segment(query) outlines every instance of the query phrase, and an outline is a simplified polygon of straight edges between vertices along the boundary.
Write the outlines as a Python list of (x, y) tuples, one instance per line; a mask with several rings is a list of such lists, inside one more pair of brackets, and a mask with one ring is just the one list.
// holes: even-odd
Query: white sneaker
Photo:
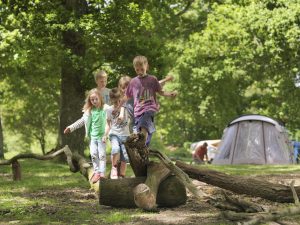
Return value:
[(113, 179), (118, 179), (118, 172), (116, 167), (112, 166), (111, 173), (110, 174), (110, 178)]

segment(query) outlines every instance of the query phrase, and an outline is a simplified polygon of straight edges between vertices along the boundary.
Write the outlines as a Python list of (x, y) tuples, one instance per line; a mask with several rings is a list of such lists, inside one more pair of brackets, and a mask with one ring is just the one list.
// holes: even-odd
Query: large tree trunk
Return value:
[[(107, 179), (100, 182), (100, 195), (99, 199), (101, 205), (106, 205), (116, 207), (120, 207), (131, 208), (136, 207), (134, 200), (133, 188), (142, 183), (146, 182), (146, 177), (137, 177), (135, 178), (126, 178), (122, 179), (114, 180)], [(158, 191), (156, 202), (158, 206), (165, 207), (174, 207), (185, 203), (187, 199), (186, 190), (184, 185), (174, 176), (170, 176), (160, 184)]]
[(1, 120), (1, 115), (0, 117), (0, 159), (4, 159), (4, 147), (3, 132)]
[[(63, 31), (63, 44), (67, 50), (70, 50), (71, 54), (66, 53), (62, 63), (61, 78), (61, 91), (60, 114), (60, 123), (59, 142), (60, 146), (69, 145), (71, 149), (82, 154), (84, 149), (84, 129), (81, 129), (69, 135), (63, 135), (64, 128), (74, 122), (82, 116), (81, 110), (84, 103), (84, 88), (81, 83), (81, 79), (84, 72), (83, 63), (76, 63), (72, 58), (74, 56), (82, 60), (85, 55), (85, 47), (82, 34), (80, 31), (70, 30)], [(74, 13), (79, 18), (87, 12), (87, 5), (86, 1), (80, 0), (66, 0), (63, 4), (68, 13)], [(68, 22), (68, 18), (66, 15), (66, 23)]]
[[(261, 180), (247, 177), (228, 175), (227, 174), (207, 169), (203, 169), (199, 167), (191, 166), (177, 160), (176, 165), (186, 173), (192, 178), (224, 189), (229, 190), (238, 194), (245, 194), (262, 198), (277, 202), (294, 202), (293, 194), (291, 188), (287, 186), (279, 184), (276, 184)], [(300, 186), (296, 186), (295, 190), (298, 196), (300, 196)]]

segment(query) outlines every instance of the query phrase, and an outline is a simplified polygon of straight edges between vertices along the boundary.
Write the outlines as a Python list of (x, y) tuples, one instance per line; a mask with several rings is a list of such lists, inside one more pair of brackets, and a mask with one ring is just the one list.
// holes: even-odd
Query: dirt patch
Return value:
[[(93, 191), (82, 188), (72, 188), (74, 189), (62, 190), (44, 190), (34, 193), (22, 193), (25, 198), (37, 199), (42, 202), (27, 208), (27, 212), (32, 212), (33, 213), (39, 210), (51, 217), (57, 218), (65, 224), (67, 224), (64, 218), (61, 218), (61, 212), (71, 208), (75, 210), (75, 212), (69, 216), (76, 217), (76, 212), (82, 211), (82, 210), (91, 215), (91, 219), (85, 223), (88, 224), (106, 224), (98, 219), (103, 215), (106, 215), (115, 212), (119, 212), (122, 214), (133, 215), (131, 222), (124, 222), (121, 224), (136, 225), (149, 225), (178, 224), (236, 224), (236, 223), (224, 218), (222, 215), (222, 211), (208, 203), (207, 199), (203, 199), (198, 201), (188, 192), (188, 199), (186, 204), (175, 208), (159, 208), (159, 212), (149, 213), (150, 212), (141, 213), (141, 211), (136, 209), (120, 209), (104, 206), (100, 206), (98, 202), (98, 198)], [(288, 185), (292, 180), (296, 180), (296, 185), (300, 185), (300, 174), (290, 174), (288, 175), (273, 175), (255, 176), (257, 178), (269, 181), (275, 183), (279, 183)], [(243, 195), (236, 195), (230, 192), (227, 192), (230, 196), (241, 197), (251, 202), (258, 204), (267, 211), (271, 211), (278, 207), (292, 205), (276, 203), (264, 199)], [(223, 190), (217, 187), (195, 180), (192, 181), (197, 187), (210, 196), (217, 197), (223, 193)], [(299, 217), (295, 218), (291, 217), (292, 218), (283, 218), (284, 224), (291, 225), (299, 224)], [(53, 200), (53, 204), (48, 204), (42, 203), (44, 198)]]

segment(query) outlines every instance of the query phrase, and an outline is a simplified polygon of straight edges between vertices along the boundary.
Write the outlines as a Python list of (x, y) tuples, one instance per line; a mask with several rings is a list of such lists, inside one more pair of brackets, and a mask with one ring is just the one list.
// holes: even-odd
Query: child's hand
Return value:
[(167, 75), (165, 79), (167, 80), (165, 81), (170, 81), (174, 80), (174, 79), (173, 75)]
[(102, 142), (105, 143), (106, 143), (107, 137), (105, 134), (102, 138)]
[(119, 116), (117, 119), (117, 124), (123, 123), (122, 122), (124, 119), (124, 117), (120, 115)]
[(67, 127), (66, 129), (65, 127), (64, 134), (70, 133), (70, 131), (71, 131), (69, 127)]
[(170, 92), (170, 97), (176, 97), (178, 93), (177, 91), (174, 91)]

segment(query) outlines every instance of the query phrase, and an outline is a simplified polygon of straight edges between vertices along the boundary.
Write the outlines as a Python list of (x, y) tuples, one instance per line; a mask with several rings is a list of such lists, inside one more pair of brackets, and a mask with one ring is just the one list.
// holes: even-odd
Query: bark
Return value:
[(4, 159), (4, 145), (3, 134), (3, 130), (1, 120), (1, 115), (0, 117), (0, 159)]
[[(176, 165), (186, 173), (188, 174), (190, 178), (196, 179), (202, 182), (228, 190), (229, 190), (238, 194), (246, 194), (252, 196), (259, 197), (270, 200), (276, 202), (287, 202), (289, 203), (294, 202), (293, 194), (291, 188), (287, 186), (279, 184), (276, 184), (261, 180), (247, 177), (228, 175), (224, 173), (218, 172), (213, 170), (205, 169), (189, 165), (177, 160)], [(298, 187), (294, 187), (296, 192), (299, 197), (300, 195), (300, 186), (296, 186)]]
[(147, 171), (147, 177), (145, 182), (136, 186), (133, 191), (134, 193), (134, 200), (137, 206), (142, 209), (150, 211), (155, 210), (157, 206), (156, 203), (158, 189), (161, 182), (167, 178), (170, 174), (170, 170), (163, 165), (163, 163), (157, 163), (152, 161), (148, 164)]
[(145, 146), (145, 142), (144, 138), (145, 138), (143, 134), (139, 133), (140, 134), (133, 134), (129, 137), (125, 143), (125, 145), (128, 155), (131, 167), (136, 177), (145, 176), (147, 176), (147, 166), (149, 162), (149, 158), (148, 157), (149, 153), (149, 149)]
[(21, 168), (19, 163), (17, 160), (12, 162), (13, 179), (15, 181), (20, 181), (21, 179)]
[[(81, 83), (81, 79), (84, 72), (83, 63), (77, 63), (71, 60), (73, 56), (83, 60), (85, 53), (85, 47), (83, 38), (83, 34), (79, 31), (71, 30), (65, 30), (62, 35), (63, 37), (62, 42), (66, 49), (66, 50), (70, 50), (71, 54), (69, 55), (66, 53), (62, 63), (61, 76), (61, 98), (60, 107), (59, 142), (60, 146), (69, 145), (71, 149), (80, 153), (83, 154), (84, 148), (84, 128), (80, 129), (69, 135), (63, 135), (64, 128), (74, 122), (82, 116), (82, 107), (84, 103), (84, 93), (85, 89)], [(80, 0), (74, 1), (66, 0), (63, 5), (69, 14), (74, 13), (79, 18), (87, 12), (87, 6), (86, 1)], [(67, 18), (65, 22), (68, 23), (68, 16)]]
[[(113, 180), (108, 179), (100, 182), (100, 204), (109, 206), (118, 207), (132, 208), (136, 207), (134, 200), (133, 188), (142, 183), (146, 182), (146, 177), (137, 177), (135, 178), (128, 178)], [(160, 185), (158, 189), (157, 195), (156, 202), (159, 207), (174, 207), (186, 203), (187, 198), (185, 186), (174, 176), (168, 176)]]

